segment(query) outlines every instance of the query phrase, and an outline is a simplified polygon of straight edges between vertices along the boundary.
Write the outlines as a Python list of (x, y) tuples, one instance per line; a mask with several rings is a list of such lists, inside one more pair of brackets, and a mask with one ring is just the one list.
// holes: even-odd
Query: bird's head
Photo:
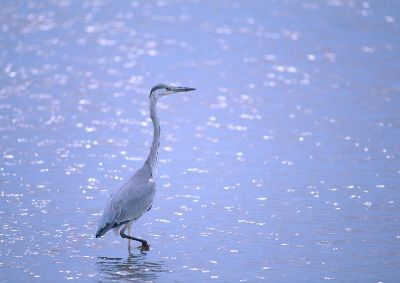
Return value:
[(158, 99), (160, 97), (168, 95), (174, 93), (182, 92), (186, 92), (195, 90), (195, 88), (185, 87), (178, 87), (170, 85), (162, 84), (157, 84), (151, 89), (150, 94), (150, 98), (154, 98)]

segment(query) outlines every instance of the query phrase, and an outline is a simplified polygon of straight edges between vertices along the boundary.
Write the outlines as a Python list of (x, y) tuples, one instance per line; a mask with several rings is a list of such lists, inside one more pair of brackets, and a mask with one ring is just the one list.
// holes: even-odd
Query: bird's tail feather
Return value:
[(96, 238), (102, 237), (103, 235), (115, 226), (115, 223), (108, 223), (102, 228), (98, 229), (98, 231), (96, 233)]
[(120, 223), (116, 223), (112, 222), (113, 223), (108, 223), (102, 228), (98, 229), (98, 231), (96, 233), (96, 238), (102, 237), (103, 235), (109, 231), (109, 230), (114, 228), (114, 232), (117, 233), (119, 232), (120, 225), (121, 226), (129, 222), (131, 220), (128, 220)]

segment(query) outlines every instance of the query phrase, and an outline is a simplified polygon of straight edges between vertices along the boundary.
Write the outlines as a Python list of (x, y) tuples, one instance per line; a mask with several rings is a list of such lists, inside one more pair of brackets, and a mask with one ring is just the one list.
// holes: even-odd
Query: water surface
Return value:
[[(266, 280), (273, 282), (396, 282), (400, 275), (399, 156), (400, 146), (400, 86), (398, 76), (400, 72), (400, 5), (395, 1), (321, 1), (98, 1), (3, 1), (0, 13), (0, 124), (2, 157), (0, 167), (0, 282), (36, 281), (45, 282), (76, 280), (91, 282), (185, 282), (189, 281), (252, 282)], [(151, 121), (148, 116), (148, 91), (157, 82), (196, 87), (198, 91), (167, 97), (158, 103), (162, 134), (157, 193), (153, 208), (133, 226), (134, 235), (149, 240), (151, 252), (128, 254), (126, 242), (111, 232), (101, 239), (94, 239), (97, 221), (110, 194), (141, 166), (147, 155), (152, 135)]]

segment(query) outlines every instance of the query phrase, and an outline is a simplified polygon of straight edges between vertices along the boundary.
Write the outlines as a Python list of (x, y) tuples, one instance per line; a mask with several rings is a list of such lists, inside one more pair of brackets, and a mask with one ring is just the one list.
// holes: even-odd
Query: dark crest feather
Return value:
[(160, 89), (168, 87), (166, 84), (165, 84), (160, 83), (156, 85), (151, 89), (150, 93), (150, 97), (152, 93), (157, 90)]

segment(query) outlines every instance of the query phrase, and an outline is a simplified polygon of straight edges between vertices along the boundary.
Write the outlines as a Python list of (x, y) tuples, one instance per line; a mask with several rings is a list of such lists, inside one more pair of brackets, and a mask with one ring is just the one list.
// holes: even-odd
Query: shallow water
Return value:
[[(73, 280), (103, 282), (136, 281), (177, 282), (214, 280), (221, 281), (319, 282), (323, 280), (342, 282), (396, 282), (400, 275), (400, 181), (400, 113), (399, 83), (400, 63), (400, 5), (395, 1), (329, 1), (183, 1), (119, 1), (3, 1), (0, 11), (0, 83), (0, 123), (2, 158), (0, 169), (0, 282)], [(148, 91), (158, 81), (196, 87), (196, 92), (171, 96), (159, 102), (162, 135), (157, 193), (153, 208), (133, 226), (134, 235), (149, 240), (151, 252), (128, 254), (127, 243), (111, 232), (101, 239), (94, 239), (97, 221), (110, 194), (142, 164), (147, 155), (152, 135), (151, 121), (148, 116)]]

